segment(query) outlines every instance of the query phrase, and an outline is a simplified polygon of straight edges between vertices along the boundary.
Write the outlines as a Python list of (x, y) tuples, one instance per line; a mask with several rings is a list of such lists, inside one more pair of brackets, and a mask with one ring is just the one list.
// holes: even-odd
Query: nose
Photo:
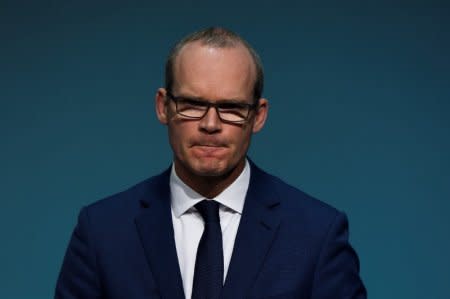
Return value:
[(210, 107), (207, 112), (205, 116), (201, 119), (199, 121), (199, 126), (200, 130), (210, 134), (215, 133), (221, 131), (222, 127), (222, 123), (220, 119), (217, 111), (214, 107)]

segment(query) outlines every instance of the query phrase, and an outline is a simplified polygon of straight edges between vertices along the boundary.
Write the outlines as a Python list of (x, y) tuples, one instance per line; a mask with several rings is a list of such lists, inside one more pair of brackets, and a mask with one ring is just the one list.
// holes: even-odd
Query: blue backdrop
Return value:
[(212, 25), (229, 27), (248, 39), (261, 54), (266, 73), (265, 96), (271, 101), (269, 120), (263, 131), (255, 136), (250, 155), (256, 163), (290, 183), (346, 212), (350, 219), (351, 239), (361, 258), (361, 272), (371, 298), (418, 298), (448, 299), (450, 291), (450, 23), (449, 5), (447, 1), (362, 1), (185, 1), (181, 3), (170, 1), (2, 1), (0, 5), (0, 124), (1, 136), (0, 159), (0, 298), (50, 298), (77, 213), (82, 206), (121, 190), (167, 167), (172, 159), (165, 129), (154, 117), (153, 99), (156, 89), (163, 84), (163, 65), (167, 52), (175, 41), (191, 31)]

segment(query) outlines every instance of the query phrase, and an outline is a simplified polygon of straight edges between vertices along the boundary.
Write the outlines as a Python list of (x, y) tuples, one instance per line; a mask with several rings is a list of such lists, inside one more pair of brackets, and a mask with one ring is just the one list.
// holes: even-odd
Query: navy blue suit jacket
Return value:
[[(264, 172), (251, 163), (251, 178), (228, 272), (222, 293), (224, 299), (254, 298), (343, 299), (366, 299), (366, 292), (359, 275), (358, 257), (348, 242), (348, 223), (344, 214)], [(171, 214), (169, 181), (170, 171), (168, 170), (123, 192), (97, 202), (82, 209), (66, 253), (56, 287), (55, 298), (75, 298), (84, 299), (97, 298), (120, 299), (155, 298), (184, 299), (184, 294), (175, 245)]]

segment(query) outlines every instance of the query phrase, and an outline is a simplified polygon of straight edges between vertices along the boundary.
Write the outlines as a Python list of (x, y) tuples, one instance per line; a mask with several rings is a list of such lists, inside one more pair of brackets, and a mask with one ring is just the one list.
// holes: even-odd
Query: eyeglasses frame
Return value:
[(224, 103), (218, 102), (220, 103), (214, 103), (210, 101), (202, 100), (200, 101), (206, 105), (206, 109), (203, 115), (199, 117), (186, 116), (178, 111), (178, 101), (182, 99), (186, 99), (199, 100), (197, 99), (180, 96), (174, 96), (170, 91), (166, 91), (166, 97), (171, 100), (175, 103), (176, 113), (186, 119), (199, 120), (203, 119), (208, 113), (210, 108), (213, 107), (216, 111), (218, 118), (224, 123), (239, 124), (243, 124), (249, 120), (249, 117), (252, 111), (257, 109), (259, 103), (257, 102), (251, 104), (247, 103), (240, 103), (238, 104), (247, 107), (248, 111), (246, 118), (241, 121), (236, 121), (224, 120), (221, 116), (219, 112), (219, 106)]

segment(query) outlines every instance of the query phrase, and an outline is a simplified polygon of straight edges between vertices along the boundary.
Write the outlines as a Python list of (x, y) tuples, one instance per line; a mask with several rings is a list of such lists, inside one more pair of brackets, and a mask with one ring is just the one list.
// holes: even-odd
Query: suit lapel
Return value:
[(140, 238), (143, 245), (150, 268), (157, 284), (162, 298), (179, 299), (184, 299), (184, 294), (180, 270), (176, 251), (171, 214), (169, 180), (170, 172), (169, 170), (151, 181), (148, 192), (141, 201), (142, 210), (141, 214), (136, 217), (135, 221)]
[(260, 170), (251, 162), (251, 178), (237, 235), (224, 287), (222, 291), (222, 298), (241, 298), (247, 295), (263, 264), (266, 255), (276, 234), (280, 220), (278, 210), (279, 202), (272, 188), (272, 178)]

